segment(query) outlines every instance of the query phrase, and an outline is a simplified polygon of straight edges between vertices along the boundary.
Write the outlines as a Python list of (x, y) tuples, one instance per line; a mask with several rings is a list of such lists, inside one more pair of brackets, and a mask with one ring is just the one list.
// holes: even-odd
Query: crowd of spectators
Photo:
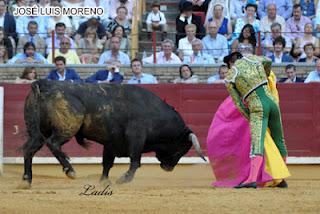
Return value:
[[(151, 64), (186, 64), (190, 65), (195, 64), (220, 65), (224, 56), (236, 51), (243, 53), (263, 54), (270, 57), (274, 63), (293, 63), (297, 62), (316, 63), (320, 55), (320, 1), (314, 0), (261, 0), (257, 2), (253, 0), (178, 0), (180, 11), (175, 20), (176, 32), (168, 32), (168, 25), (166, 17), (166, 11), (161, 11), (160, 2), (154, 1), (145, 19), (149, 39), (151, 31), (160, 30), (162, 34), (161, 51), (156, 52), (156, 56), (144, 56), (140, 63)], [(53, 56), (62, 56), (65, 60), (65, 64), (97, 64), (110, 65), (115, 63), (116, 66), (131, 65), (130, 57), (131, 51), (131, 27), (133, 7), (137, 0), (16, 0), (12, 1), (0, 0), (0, 63), (17, 64), (57, 64)], [(106, 10), (102, 17), (72, 16), (13, 16), (15, 9), (22, 6), (55, 7), (102, 7)], [(184, 73), (180, 70), (180, 83), (185, 81)], [(108, 81), (112, 82), (113, 73), (108, 71)], [(145, 77), (149, 75), (137, 72), (137, 76)], [(174, 40), (170, 40), (170, 33), (175, 33)], [(192, 78), (193, 72), (188, 68)], [(185, 65), (182, 70), (187, 70)], [(97, 76), (101, 77), (101, 72)]]

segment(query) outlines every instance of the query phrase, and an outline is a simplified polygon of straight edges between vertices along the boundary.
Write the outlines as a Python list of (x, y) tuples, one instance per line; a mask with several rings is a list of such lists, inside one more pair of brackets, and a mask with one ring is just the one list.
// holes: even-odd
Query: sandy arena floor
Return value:
[[(29, 213), (35, 214), (40, 213), (75, 213), (79, 214), (88, 213), (163, 213), (167, 214), (172, 213), (247, 213), (287, 213), (320, 213), (320, 165), (298, 166), (289, 166), (292, 176), (288, 179), (289, 189), (268, 188), (260, 189), (224, 189), (212, 188), (210, 184), (213, 178), (209, 165), (199, 164), (195, 165), (178, 165), (173, 172), (165, 172), (157, 165), (143, 165), (137, 172), (134, 181), (129, 184), (121, 185), (113, 185), (104, 192), (112, 191), (112, 195), (108, 196), (97, 195), (93, 196), (80, 195), (86, 185), (96, 185), (95, 190), (101, 191), (105, 188), (99, 181), (100, 174), (102, 169), (100, 165), (74, 165), (77, 172), (77, 179), (73, 180), (66, 178), (59, 165), (34, 165), (33, 171), (34, 175), (32, 188), (28, 190), (17, 189), (23, 173), (23, 165), (6, 165), (4, 177), (0, 177), (0, 214)], [(127, 165), (115, 165), (111, 171), (111, 180), (114, 181), (127, 169)]]

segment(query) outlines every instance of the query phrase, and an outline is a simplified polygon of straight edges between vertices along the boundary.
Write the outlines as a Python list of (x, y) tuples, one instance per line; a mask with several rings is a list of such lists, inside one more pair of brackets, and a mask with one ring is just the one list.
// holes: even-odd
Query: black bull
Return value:
[(103, 145), (103, 171), (101, 179), (108, 179), (109, 171), (113, 165), (115, 157), (130, 157), (130, 169), (116, 181), (122, 183), (131, 181), (140, 163), (142, 153), (154, 151), (161, 167), (166, 170), (171, 172), (181, 157), (188, 152), (193, 145), (200, 156), (204, 159), (197, 138), (187, 126), (177, 111), (148, 90), (132, 85), (88, 84), (80, 83), (74, 84), (66, 82), (59, 82), (40, 80), (32, 84), (32, 89), (26, 99), (24, 113), (28, 136), (28, 141), (23, 145), (24, 159), (24, 173), (23, 180), (30, 184), (32, 180), (32, 159), (35, 154), (43, 145), (47, 146), (63, 167), (63, 171), (71, 178), (75, 177), (75, 172), (67, 157), (61, 150), (61, 146), (75, 136), (77, 143), (86, 148), (86, 139), (99, 143)]

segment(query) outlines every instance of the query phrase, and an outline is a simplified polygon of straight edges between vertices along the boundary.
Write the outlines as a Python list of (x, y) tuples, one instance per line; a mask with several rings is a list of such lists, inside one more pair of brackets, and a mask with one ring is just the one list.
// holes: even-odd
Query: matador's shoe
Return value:
[(288, 188), (288, 186), (287, 182), (283, 179), (277, 186), (276, 184), (276, 187), (283, 188)]
[(238, 188), (236, 189), (241, 188), (257, 188), (257, 183), (256, 182), (253, 182), (249, 183), (242, 183), (234, 187), (234, 188)]

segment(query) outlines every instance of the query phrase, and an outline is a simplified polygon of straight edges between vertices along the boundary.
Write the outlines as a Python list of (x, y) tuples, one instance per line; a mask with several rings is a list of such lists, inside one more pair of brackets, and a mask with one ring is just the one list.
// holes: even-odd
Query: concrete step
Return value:
[[(163, 12), (170, 12), (168, 11), (178, 12), (179, 14), (179, 9), (178, 4), (179, 6), (179, 1), (162, 1), (160, 4), (160, 10)], [(152, 10), (152, 2), (147, 2), (146, 5), (146, 11), (148, 11), (148, 12)]]

